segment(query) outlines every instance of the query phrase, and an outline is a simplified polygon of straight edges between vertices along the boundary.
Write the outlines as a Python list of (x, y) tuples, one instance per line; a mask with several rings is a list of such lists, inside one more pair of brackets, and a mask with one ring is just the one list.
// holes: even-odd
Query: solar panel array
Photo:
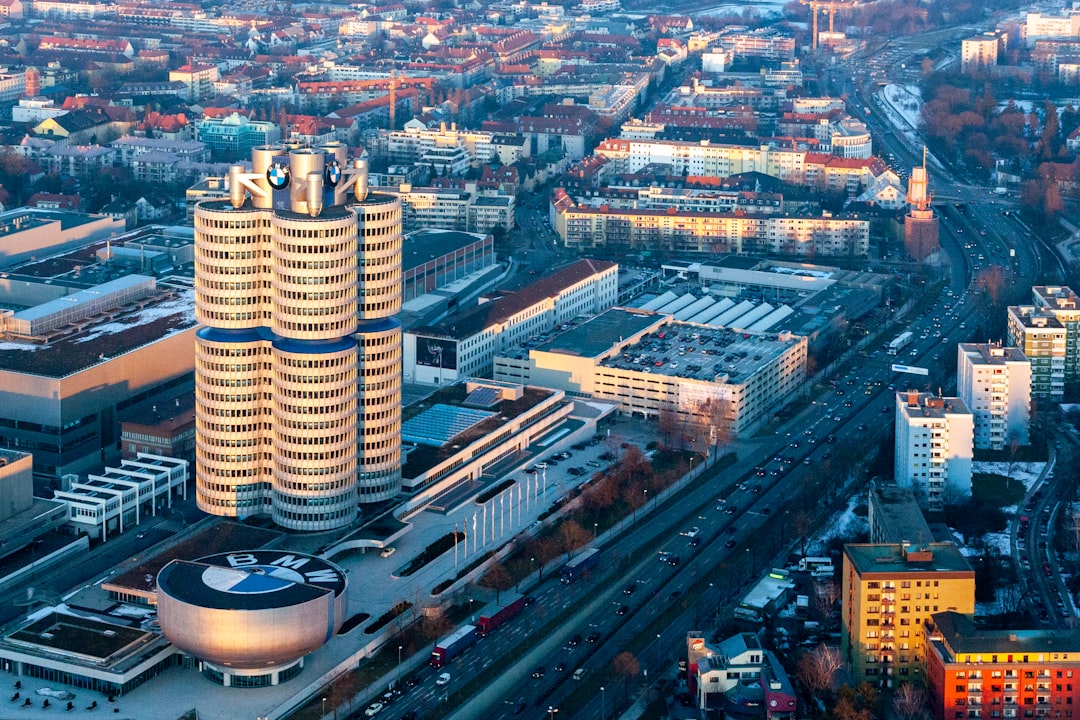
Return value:
[(467, 395), (462, 404), (478, 407), (490, 408), (497, 404), (500, 400), (500, 392), (497, 388), (487, 387), (478, 387)]
[(445, 445), (455, 437), (496, 413), (441, 404), (435, 404), (430, 408), (403, 423), (401, 431), (402, 441), (438, 447)]

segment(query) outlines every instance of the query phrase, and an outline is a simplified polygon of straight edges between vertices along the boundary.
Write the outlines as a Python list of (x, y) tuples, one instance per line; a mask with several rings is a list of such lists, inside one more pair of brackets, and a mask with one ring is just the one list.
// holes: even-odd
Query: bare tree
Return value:
[(505, 566), (500, 563), (494, 563), (488, 570), (481, 579), (478, 584), (496, 591), (496, 604), (499, 600), (499, 595), (501, 591), (509, 589), (513, 584), (513, 579), (507, 570)]
[(799, 538), (802, 557), (806, 557), (806, 547), (808, 538), (813, 528), (813, 516), (805, 510), (801, 510), (795, 514), (793, 523), (795, 532)]
[(824, 693), (831, 690), (837, 673), (843, 666), (843, 661), (839, 650), (822, 644), (817, 647), (804, 653), (800, 658), (796, 667), (796, 674), (800, 681), (813, 693)]
[(816, 582), (814, 597), (815, 608), (825, 620), (828, 620), (832, 611), (840, 597), (840, 590), (839, 586), (835, 580)]
[(925, 690), (905, 681), (898, 686), (893, 697), (893, 707), (900, 720), (929, 720), (930, 715)]
[(587, 531), (575, 520), (567, 520), (559, 526), (559, 534), (566, 552), (568, 560), (573, 557), (575, 551), (587, 544), (591, 538), (591, 534)]

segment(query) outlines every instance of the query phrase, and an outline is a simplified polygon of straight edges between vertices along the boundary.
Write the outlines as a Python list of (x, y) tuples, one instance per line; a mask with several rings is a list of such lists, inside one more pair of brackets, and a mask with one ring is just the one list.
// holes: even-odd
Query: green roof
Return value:
[(611, 349), (615, 344), (632, 337), (665, 320), (665, 316), (616, 308), (609, 310), (578, 326), (561, 334), (536, 349), (541, 351), (577, 355), (587, 357), (597, 357)]

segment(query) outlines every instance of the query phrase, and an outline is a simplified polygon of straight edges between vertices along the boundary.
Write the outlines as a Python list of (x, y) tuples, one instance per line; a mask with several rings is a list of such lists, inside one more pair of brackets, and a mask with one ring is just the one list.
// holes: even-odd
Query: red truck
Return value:
[(517, 614), (524, 606), (524, 595), (519, 593), (513, 593), (503, 598), (501, 602), (494, 603), (483, 611), (477, 622), (477, 634), (481, 637), (485, 637), (497, 627)]

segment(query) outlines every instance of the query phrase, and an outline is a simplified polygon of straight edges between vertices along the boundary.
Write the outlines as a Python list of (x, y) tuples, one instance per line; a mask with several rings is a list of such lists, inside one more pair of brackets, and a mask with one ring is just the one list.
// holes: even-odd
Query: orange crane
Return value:
[(828, 13), (829, 25), (829, 33), (834, 32), (834, 21), (837, 8), (852, 7), (858, 4), (857, 0), (799, 0), (800, 4), (809, 6), (812, 14), (812, 50), (818, 50), (819, 38), (818, 11), (823, 5)]

